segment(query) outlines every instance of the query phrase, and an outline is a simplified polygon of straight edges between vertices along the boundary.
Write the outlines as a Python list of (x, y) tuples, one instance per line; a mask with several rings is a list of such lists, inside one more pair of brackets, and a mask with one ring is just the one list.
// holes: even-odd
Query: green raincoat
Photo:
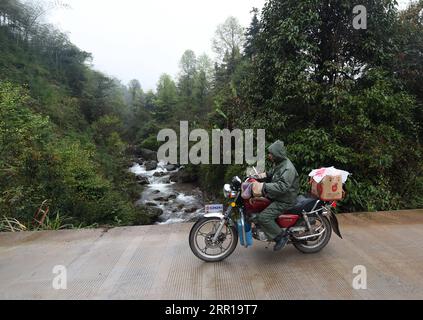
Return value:
[(268, 208), (258, 215), (258, 221), (264, 232), (266, 233), (270, 240), (274, 240), (282, 231), (276, 222), (276, 220), (286, 209), (295, 206), (299, 191), (299, 176), (293, 164), (287, 157), (286, 149), (283, 142), (277, 141), (269, 147), (268, 150), (273, 156), (275, 161), (272, 169), (267, 174), (266, 182), (264, 185), (263, 190), (267, 198), (273, 201), (271, 205)]

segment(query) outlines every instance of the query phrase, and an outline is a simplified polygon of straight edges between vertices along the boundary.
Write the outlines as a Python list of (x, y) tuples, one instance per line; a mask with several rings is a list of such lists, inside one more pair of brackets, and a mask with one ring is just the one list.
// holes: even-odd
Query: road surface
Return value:
[[(263, 243), (255, 243), (253, 248), (246, 249), (238, 247), (234, 254), (224, 262), (213, 264), (204, 263), (196, 258), (189, 249), (188, 236), (191, 224), (118, 228), (107, 230), (87, 230), (48, 232), (0, 233), (0, 299), (152, 299), (188, 300), (205, 299), (211, 300), (230, 299), (264, 300), (269, 299), (423, 299), (423, 210), (339, 215), (344, 241), (334, 235), (326, 250), (314, 255), (304, 255), (291, 246), (279, 253), (275, 253)], [(53, 268), (58, 265), (66, 267), (67, 290), (57, 290), (52, 287), (65, 275), (61, 269), (54, 275)], [(367, 277), (367, 289), (355, 290), (352, 282), (358, 275)], [(361, 269), (354, 274), (354, 266), (365, 266), (366, 274)], [(362, 285), (366, 282), (355, 280)]]

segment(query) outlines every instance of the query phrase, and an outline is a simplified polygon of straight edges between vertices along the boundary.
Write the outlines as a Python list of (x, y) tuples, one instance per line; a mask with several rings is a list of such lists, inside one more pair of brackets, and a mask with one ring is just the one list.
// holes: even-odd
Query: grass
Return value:
[(10, 218), (9, 218), (5, 216), (0, 220), (0, 232), (18, 232), (27, 231), (28, 228), (17, 220), (18, 219)]

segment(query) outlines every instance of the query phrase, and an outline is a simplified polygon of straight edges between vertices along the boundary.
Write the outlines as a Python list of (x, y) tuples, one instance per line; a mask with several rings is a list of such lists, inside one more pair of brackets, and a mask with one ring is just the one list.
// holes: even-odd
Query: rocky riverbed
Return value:
[(190, 222), (196, 220), (200, 215), (204, 213), (204, 204), (202, 192), (185, 171), (183, 167), (172, 165), (167, 165), (164, 163), (154, 160), (155, 154), (146, 152), (143, 158), (139, 159), (129, 170), (136, 175), (139, 183), (145, 187), (137, 204), (151, 207), (161, 211), (158, 224), (166, 224)]

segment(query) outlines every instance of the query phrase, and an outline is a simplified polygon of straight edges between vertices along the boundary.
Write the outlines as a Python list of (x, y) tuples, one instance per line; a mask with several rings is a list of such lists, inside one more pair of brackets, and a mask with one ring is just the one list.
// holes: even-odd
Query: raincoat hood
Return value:
[(279, 140), (274, 143), (268, 148), (269, 153), (271, 153), (274, 157), (275, 162), (280, 162), (286, 159), (287, 157), (287, 153), (286, 148), (284, 144), (285, 143)]

